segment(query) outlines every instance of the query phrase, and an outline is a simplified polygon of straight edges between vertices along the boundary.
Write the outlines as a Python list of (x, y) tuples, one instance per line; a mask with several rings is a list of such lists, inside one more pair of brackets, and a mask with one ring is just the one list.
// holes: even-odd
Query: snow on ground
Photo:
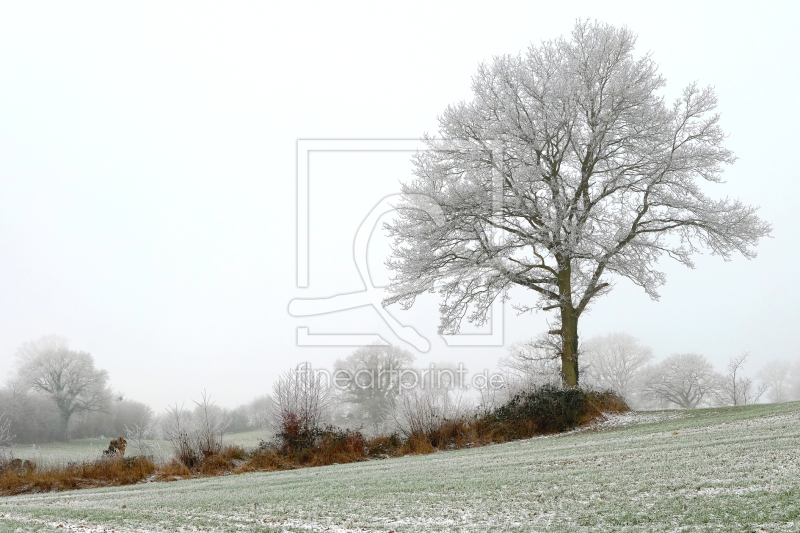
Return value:
[(176, 531), (361, 532), (610, 531), (799, 531), (800, 523), (800, 403), (691, 411), (646, 412), (610, 416), (590, 427), (570, 433), (472, 449), (328, 467), (80, 491), (19, 496), (0, 500), (0, 529), (11, 531), (158, 532)]

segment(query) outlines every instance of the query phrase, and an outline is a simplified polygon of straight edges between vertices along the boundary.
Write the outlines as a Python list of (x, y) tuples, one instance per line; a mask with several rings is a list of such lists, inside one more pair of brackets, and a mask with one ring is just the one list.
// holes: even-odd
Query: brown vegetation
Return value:
[(58, 491), (107, 486), (116, 486), (134, 484), (145, 480), (157, 471), (155, 464), (147, 458), (140, 457), (126, 458), (121, 457), (112, 459), (99, 459), (92, 461), (70, 463), (45, 469), (38, 468), (36, 464), (29, 461), (20, 464), (18, 459), (0, 462), (0, 495), (11, 495), (24, 493)]
[(378, 436), (368, 440), (358, 431), (328, 426), (319, 430), (294, 417), (286, 417), (274, 441), (264, 442), (253, 451), (234, 445), (221, 446), (218, 451), (205, 451), (202, 457), (192, 456), (187, 464), (181, 461), (180, 449), (176, 449), (176, 458), (164, 465), (156, 466), (150, 459), (142, 457), (115, 457), (39, 470), (36, 464), (16, 459), (0, 461), (0, 493), (4, 495), (131, 484), (146, 481), (165, 481), (262, 471), (284, 470), (310, 466), (321, 466), (472, 447), (527, 438), (537, 435), (564, 431), (586, 424), (608, 412), (621, 412), (629, 410), (624, 401), (613, 392), (586, 392), (575, 389), (560, 389), (553, 387), (543, 387), (531, 392), (517, 394), (504, 405), (487, 414), (444, 420), (433, 429), (414, 432), (404, 438), (396, 434)]

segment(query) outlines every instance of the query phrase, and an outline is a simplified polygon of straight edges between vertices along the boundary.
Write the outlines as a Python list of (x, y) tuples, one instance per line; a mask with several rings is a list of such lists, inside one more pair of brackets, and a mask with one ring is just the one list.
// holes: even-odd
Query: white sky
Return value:
[[(668, 4), (577, 2), (485, 2), (311, 3), (49, 3), (0, 3), (0, 378), (10, 375), (18, 345), (52, 332), (69, 337), (75, 349), (91, 351), (98, 367), (108, 369), (114, 388), (161, 411), (166, 405), (198, 397), (205, 387), (220, 404), (233, 406), (265, 392), (276, 375), (303, 359), (324, 368), (354, 348), (297, 347), (297, 327), (308, 327), (312, 333), (372, 333), (400, 342), (371, 307), (316, 317), (294, 318), (286, 311), (290, 300), (363, 290), (352, 254), (354, 233), (370, 209), (409, 175), (408, 153), (313, 153), (310, 159), (310, 288), (296, 288), (296, 143), (298, 139), (413, 139), (436, 131), (436, 118), (449, 103), (470, 98), (470, 80), (480, 62), (569, 32), (578, 16), (628, 26), (639, 35), (638, 52), (652, 51), (666, 79), (669, 101), (693, 80), (716, 86), (727, 144), (740, 158), (726, 173), (727, 183), (709, 189), (716, 197), (732, 196), (761, 207), (761, 216), (774, 224), (773, 238), (763, 241), (754, 261), (698, 256), (695, 271), (664, 263), (669, 278), (657, 303), (624, 279), (581, 320), (582, 339), (619, 329), (637, 336), (661, 357), (677, 352), (701, 352), (721, 368), (730, 355), (751, 351), (753, 371), (770, 358), (798, 358), (799, 291), (794, 271), (800, 260), (800, 213), (797, 207), (800, 62), (797, 2), (690, 2)], [(435, 335), (437, 300), (430, 297), (411, 313), (391, 312), (432, 341), (431, 351), (417, 354), (418, 362), (463, 362), (472, 372), (493, 367), (506, 348), (449, 348)], [(516, 317), (506, 308), (505, 343), (526, 339), (544, 329), (546, 315)], [(387, 243), (378, 230), (371, 240), (370, 265), (376, 282), (386, 278), (381, 266)]]

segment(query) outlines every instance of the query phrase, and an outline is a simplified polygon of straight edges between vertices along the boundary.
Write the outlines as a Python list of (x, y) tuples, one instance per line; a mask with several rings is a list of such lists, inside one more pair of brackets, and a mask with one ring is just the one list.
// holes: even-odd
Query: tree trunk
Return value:
[(578, 354), (578, 336), (577, 331), (578, 317), (572, 304), (571, 289), (571, 266), (569, 260), (559, 261), (562, 265), (558, 278), (561, 316), (562, 364), (562, 381), (564, 386), (570, 388), (577, 388), (579, 381)]
[(68, 442), (68, 423), (72, 413), (69, 411), (60, 410), (59, 431), (59, 437), (60, 441), (64, 442)]
[(561, 315), (562, 331), (562, 378), (564, 386), (571, 388), (577, 387), (579, 383), (578, 348), (578, 335), (577, 331), (578, 317), (574, 315), (574, 310), (570, 304), (566, 309), (562, 307)]

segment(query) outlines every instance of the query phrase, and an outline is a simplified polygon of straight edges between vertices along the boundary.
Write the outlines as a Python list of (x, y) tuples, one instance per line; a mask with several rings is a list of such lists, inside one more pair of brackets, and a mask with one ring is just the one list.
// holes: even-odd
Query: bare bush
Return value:
[(158, 427), (156, 423), (148, 420), (145, 424), (134, 424), (125, 427), (126, 438), (130, 443), (130, 447), (135, 451), (135, 455), (148, 458), (157, 462), (162, 463), (164, 458), (162, 450), (158, 443), (153, 442), (159, 435)]
[(172, 445), (177, 460), (190, 468), (200, 464), (206, 458), (219, 453), (222, 448), (222, 437), (230, 422), (224, 415), (223, 411), (212, 402), (210, 395), (203, 391), (199, 402), (195, 401), (196, 407), (193, 413), (181, 407), (175, 406), (167, 409), (167, 416), (163, 425), (165, 435)]
[(393, 430), (407, 437), (416, 434), (426, 434), (432, 432), (446, 421), (456, 419), (464, 413), (465, 406), (460, 395), (451, 390), (431, 388), (413, 388), (402, 390), (388, 416), (393, 423)]
[(171, 443), (175, 457), (179, 462), (190, 468), (201, 462), (202, 456), (195, 445), (193, 422), (192, 417), (190, 412), (184, 409), (182, 405), (180, 407), (176, 404), (175, 406), (167, 408), (167, 415), (163, 422), (163, 429), (166, 439)]
[(324, 383), (323, 374), (315, 372), (309, 363), (302, 363), (295, 368), (286, 372), (277, 379), (273, 386), (273, 395), (274, 399), (271, 408), (271, 424), (280, 432), (290, 429), (301, 431), (316, 431), (329, 421), (332, 404), (332, 394), (329, 383)]
[(719, 403), (723, 405), (744, 405), (757, 403), (769, 386), (765, 383), (756, 384), (753, 379), (743, 374), (743, 368), (749, 356), (746, 351), (738, 356), (732, 356), (726, 368), (727, 373), (720, 382), (720, 388), (717, 394)]
[(486, 386), (487, 387), (478, 388), (478, 395), (477, 404), (475, 408), (476, 415), (484, 417), (487, 416), (501, 406), (509, 397), (509, 391), (505, 388)]

